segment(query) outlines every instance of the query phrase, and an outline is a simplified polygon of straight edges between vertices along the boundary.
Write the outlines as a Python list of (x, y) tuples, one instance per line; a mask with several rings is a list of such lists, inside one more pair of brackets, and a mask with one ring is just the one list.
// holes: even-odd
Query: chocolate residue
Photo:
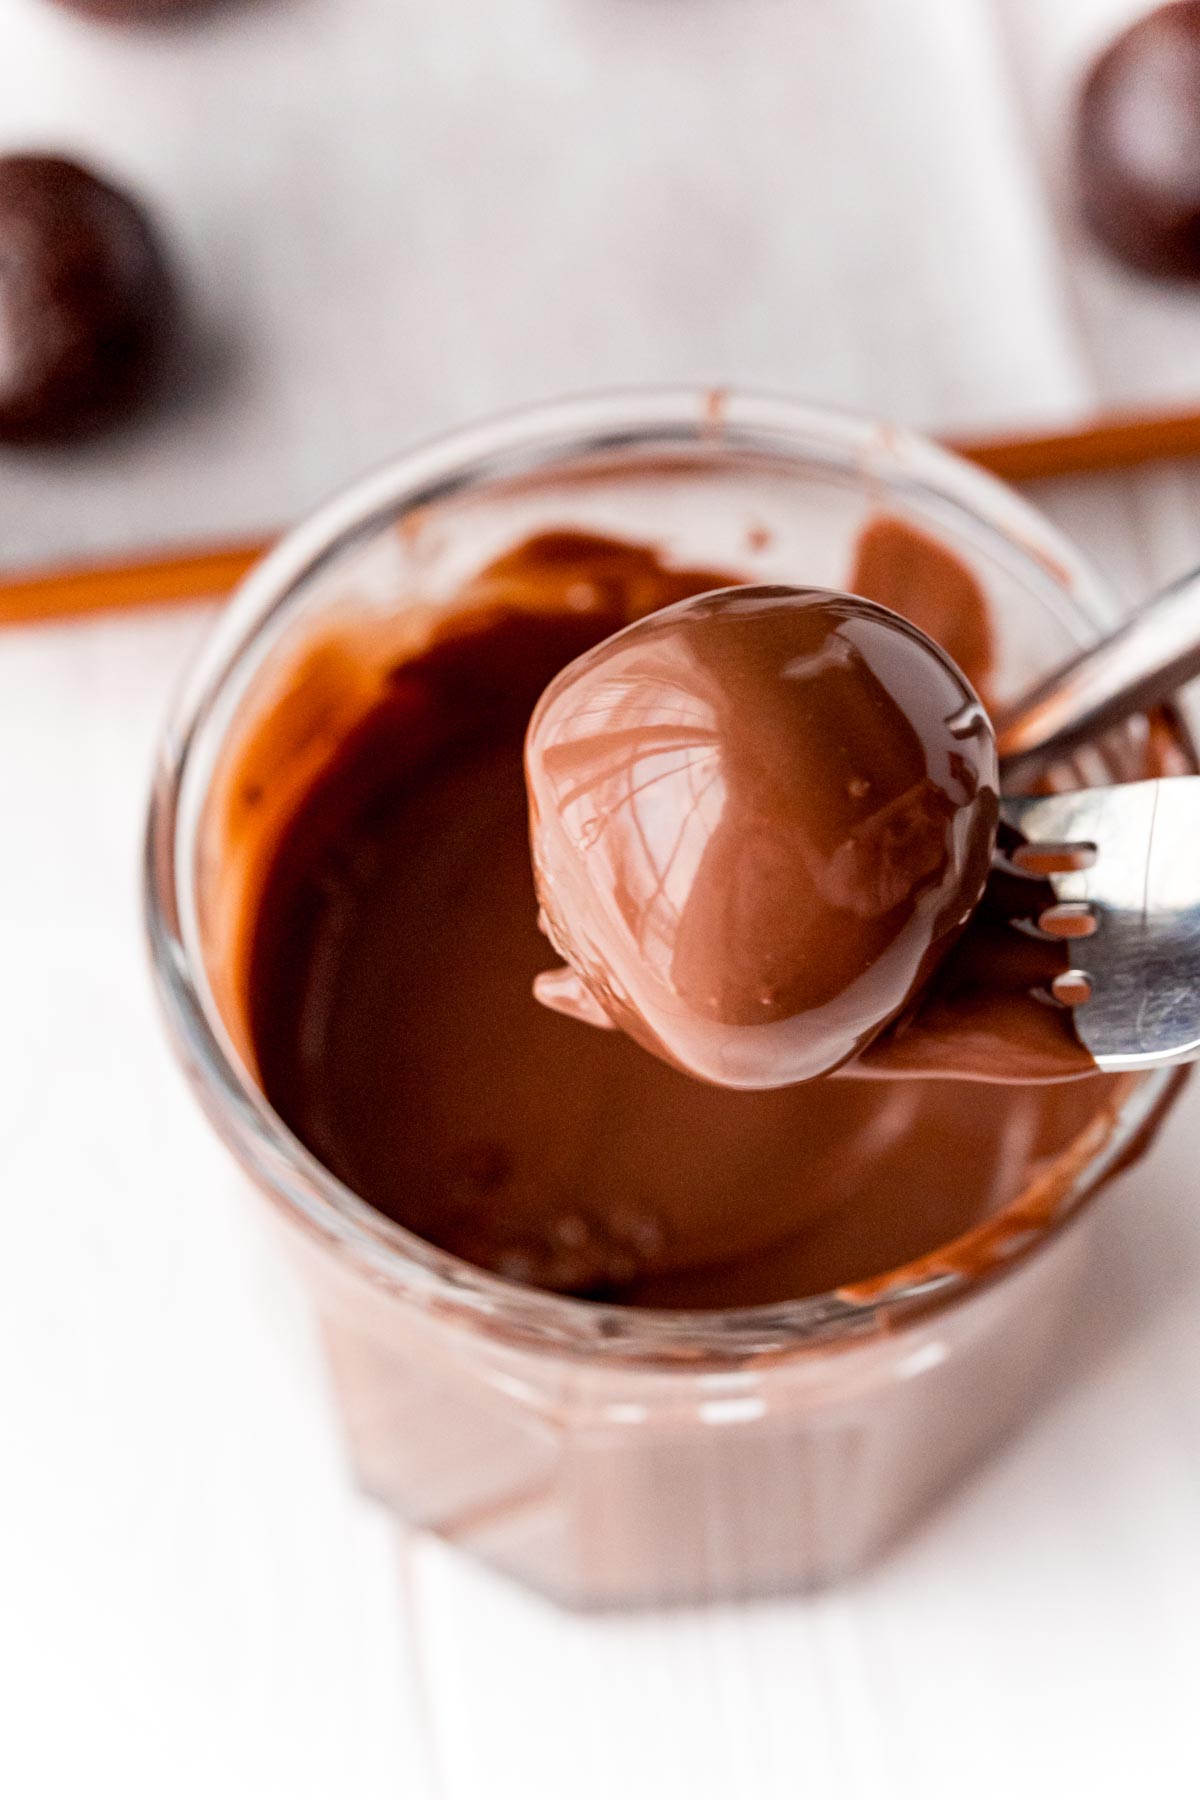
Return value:
[(886, 1077), (950, 1074), (957, 1080), (996, 1082), (1054, 1082), (1095, 1075), (1095, 1063), (1073, 1030), (1071, 1010), (1055, 998), (1051, 985), (1070, 965), (1064, 942), (1032, 935), (1039, 913), (1055, 903), (1049, 884), (994, 872), (965, 933), (910, 1008), (861, 1055), (852, 1072)]
[(859, 540), (853, 565), (846, 583), (847, 590), (893, 610), (914, 623), (945, 650), (970, 681), (977, 694), (990, 708), (994, 652), (993, 634), (987, 600), (971, 570), (943, 545), (897, 518), (881, 515), (868, 523)]
[[(896, 1023), (872, 1043), (849, 1074), (889, 1076), (950, 1075), (959, 1080), (1016, 1082), (1069, 1080), (1095, 1073), (1094, 1061), (1076, 1036), (1070, 1009), (1054, 998), (1051, 984), (1070, 964), (1065, 945), (1023, 934), (1014, 924), (1031, 925), (1055, 897), (1049, 885), (995, 872), (959, 943)], [(972, 572), (945, 547), (897, 519), (882, 516), (868, 525), (860, 540), (848, 586), (915, 621), (949, 651), (985, 702), (990, 698), (995, 646), (987, 600)]]

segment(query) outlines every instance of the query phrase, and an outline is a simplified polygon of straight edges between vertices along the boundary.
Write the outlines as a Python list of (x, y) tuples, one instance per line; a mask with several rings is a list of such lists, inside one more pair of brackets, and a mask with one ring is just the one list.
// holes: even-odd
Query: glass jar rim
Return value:
[[(885, 1324), (975, 1292), (983, 1277), (927, 1258), (872, 1282), (870, 1298), (834, 1291), (789, 1301), (730, 1309), (663, 1310), (615, 1305), (525, 1287), (454, 1257), (377, 1212), (321, 1164), (273, 1111), (232, 1042), (216, 1005), (199, 946), (191, 854), (203, 794), (196, 791), (196, 746), (217, 715), (227, 720), (293, 602), (326, 565), (397, 517), (462, 491), (648, 447), (799, 459), (877, 482), (895, 499), (907, 491), (926, 508), (967, 519), (1056, 588), (1080, 644), (1120, 616), (1113, 590), (1055, 527), (1005, 484), (914, 432), (778, 397), (708, 389), (648, 388), (583, 396), (514, 411), (426, 442), (353, 483), (287, 534), (242, 582), (183, 685), (162, 738), (154, 775), (146, 837), (144, 900), (152, 964), (168, 1031), (213, 1124), (239, 1160), (291, 1219), (374, 1283), (512, 1341), (570, 1353), (669, 1366), (728, 1363), (869, 1334)], [(1010, 1266), (1056, 1230), (1113, 1167), (1155, 1106), (1156, 1083), (1146, 1080), (1104, 1151), (1082, 1171), (1043, 1230), (1021, 1233), (988, 1264), (988, 1278)]]

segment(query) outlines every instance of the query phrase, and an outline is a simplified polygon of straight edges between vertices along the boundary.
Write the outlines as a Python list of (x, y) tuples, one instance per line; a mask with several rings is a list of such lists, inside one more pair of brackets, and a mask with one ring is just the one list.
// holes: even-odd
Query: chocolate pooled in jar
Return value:
[[(772, 1303), (880, 1277), (928, 1254), (985, 1267), (1017, 1201), (1022, 1234), (1052, 1212), (1111, 1125), (1133, 1077), (1100, 1077), (1052, 1085), (870, 1079), (890, 1032), (835, 1078), (764, 1091), (731, 1091), (691, 1079), (616, 1031), (588, 1030), (535, 1002), (531, 987), (555, 959), (537, 924), (521, 752), (526, 726), (541, 689), (574, 657), (655, 608), (736, 580), (737, 570), (674, 567), (649, 546), (562, 530), (525, 540), (476, 574), (422, 644), (397, 659), (392, 638), (343, 631), (308, 647), (275, 700), (255, 722), (229, 772), (221, 863), (246, 870), (230, 902), (237, 929), (228, 967), (237, 997), (231, 1015), (270, 1103), (305, 1146), (367, 1203), (426, 1240), (482, 1268), (547, 1289), (635, 1306), (716, 1307)], [(880, 583), (879, 597), (949, 643), (977, 692), (987, 693), (991, 654), (985, 597), (950, 551), (895, 519), (869, 525), (847, 587)]]
[(991, 727), (976, 695), (954, 664), (917, 628), (873, 603), (829, 592), (778, 587), (737, 589), (693, 599), (642, 620), (563, 671), (536, 709), (525, 748), (535, 872), (548, 934), (575, 972), (539, 981), (543, 1002), (594, 1018), (594, 1007), (644, 1046), (694, 1076), (731, 1088), (777, 1088), (824, 1075), (856, 1055), (919, 993), (974, 910), (987, 879), (998, 810), (997, 760)]

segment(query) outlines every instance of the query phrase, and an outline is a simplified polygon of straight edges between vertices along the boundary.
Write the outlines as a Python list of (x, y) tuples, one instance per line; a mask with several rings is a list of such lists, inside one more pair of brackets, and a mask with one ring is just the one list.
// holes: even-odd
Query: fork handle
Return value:
[(998, 747), (1005, 781), (1021, 782), (1033, 776), (1058, 757), (1140, 711), (1167, 700), (1179, 687), (1200, 674), (1200, 572), (1197, 568), (1153, 597), (1113, 634), (1071, 660), (1000, 715), (997, 724)]

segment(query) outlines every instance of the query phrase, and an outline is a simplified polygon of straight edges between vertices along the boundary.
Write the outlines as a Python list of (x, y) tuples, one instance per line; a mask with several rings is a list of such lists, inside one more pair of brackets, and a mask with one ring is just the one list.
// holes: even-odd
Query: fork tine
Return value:
[(1098, 928), (1098, 920), (1090, 904), (1080, 901), (1066, 901), (1044, 909), (1037, 921), (1039, 929), (1048, 936), (1063, 939), (1071, 939), (1093, 935)]
[(1043, 878), (1056, 874), (1073, 872), (1091, 867), (1097, 856), (1096, 845), (1088, 843), (1048, 843), (1029, 843), (1018, 846), (1011, 854), (1009, 859), (1019, 872), (1032, 877)]
[[(1094, 845), (1094, 856), (1072, 866), (1045, 870), (1058, 904), (1043, 911), (1037, 927), (1062, 940), (1073, 976), (1087, 978), (1088, 994), (1076, 983), (1074, 1022), (1077, 1034), (1103, 1070), (1138, 1069), (1193, 1059), (1200, 1053), (1200, 776), (1176, 778), (1002, 802), (1002, 818), (1026, 839), (1026, 867), (1042, 849), (1056, 858), (1065, 846)], [(1058, 998), (1069, 998), (1065, 984)]]

